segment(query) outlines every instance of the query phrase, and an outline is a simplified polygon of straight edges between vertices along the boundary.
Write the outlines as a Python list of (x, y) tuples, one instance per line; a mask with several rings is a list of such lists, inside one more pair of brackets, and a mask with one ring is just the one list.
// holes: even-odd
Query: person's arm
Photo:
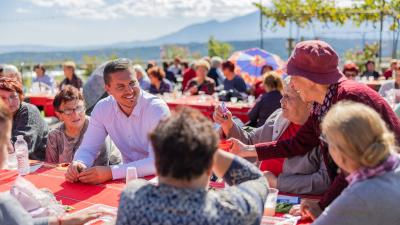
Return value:
[(246, 84), (242, 78), (238, 84), (238, 91), (244, 93), (246, 93), (247, 92), (247, 88)]
[(342, 192), (348, 185), (348, 183), (346, 179), (345, 180), (345, 176), (341, 171), (335, 178), (332, 183), (326, 191), (321, 199), (318, 204), (321, 209), (324, 209), (334, 201)]
[(266, 180), (260, 171), (256, 167), (246, 160), (237, 156), (221, 150), (218, 150), (215, 154), (214, 158), (213, 169), (214, 173), (219, 177), (223, 176), (225, 182), (231, 185), (222, 195), (225, 195), (229, 201), (239, 212), (255, 221), (254, 224), (260, 223), (263, 212), (264, 205), (268, 192), (268, 185)]
[(50, 132), (48, 136), (46, 148), (46, 152), (45, 161), (49, 163), (59, 163), (59, 153), (57, 149), (57, 135), (55, 130), (54, 130)]
[(274, 158), (285, 158), (294, 156), (299, 155), (303, 155), (310, 151), (319, 145), (319, 137), (320, 131), (319, 124), (316, 118), (310, 116), (307, 121), (300, 129), (295, 136), (290, 139), (286, 140), (281, 140), (263, 143), (257, 144), (256, 143), (255, 147), (259, 160), (262, 160)]
[(325, 225), (348, 224), (380, 224), (380, 217), (371, 215), (376, 211), (370, 208), (368, 202), (358, 196), (358, 194), (353, 192), (349, 192), (342, 196), (342, 195), (319, 216), (313, 223), (313, 225)]

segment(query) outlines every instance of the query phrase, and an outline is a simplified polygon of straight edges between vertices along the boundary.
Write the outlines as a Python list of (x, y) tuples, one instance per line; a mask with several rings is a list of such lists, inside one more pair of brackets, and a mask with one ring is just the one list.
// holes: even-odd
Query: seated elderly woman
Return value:
[[(290, 79), (288, 77), (284, 83), (283, 96), (281, 100), (281, 109), (276, 110), (266, 121), (262, 126), (250, 132), (246, 131), (238, 125), (232, 119), (232, 114), (228, 110), (226, 119), (224, 119), (220, 107), (217, 107), (213, 115), (214, 120), (221, 125), (221, 131), (225, 137), (237, 139), (246, 144), (255, 144), (270, 141), (287, 139), (295, 135), (299, 129), (308, 119), (311, 109), (311, 104), (302, 101), (298, 93), (288, 84)], [(303, 156), (299, 156), (284, 158), (263, 160), (260, 165), (260, 169), (267, 172), (264, 173), (268, 180), (270, 187), (278, 188), (280, 191), (285, 192), (299, 194), (322, 194), (329, 186), (331, 181), (324, 163), (323, 158), (318, 149), (315, 149)]]
[[(66, 225), (71, 224), (75, 224), (79, 225), (84, 224), (89, 221), (97, 218), (102, 215), (103, 211), (89, 211), (72, 214), (67, 214), (63, 216), (59, 217), (55, 217), (32, 218), (31, 216), (13, 196), (8, 192), (0, 193), (0, 224), (15, 225), (57, 225), (62, 224)], [(7, 159), (7, 146), (11, 137), (11, 131), (12, 113), (10, 113), (7, 106), (0, 99), (0, 128), (3, 132), (0, 132), (0, 170), (6, 165)]]
[(280, 76), (275, 72), (271, 71), (264, 74), (263, 82), (265, 90), (265, 93), (260, 96), (257, 100), (255, 104), (252, 109), (248, 113), (250, 121), (247, 125), (254, 127), (259, 127), (263, 126), (267, 118), (276, 110), (281, 107), (280, 103), (282, 96), (281, 91), (282, 93), (283, 85), (282, 80)]
[(137, 78), (139, 82), (139, 84), (142, 90), (144, 90), (148, 91), (150, 87), (151, 84), (148, 75), (141, 65), (137, 64), (136, 63), (133, 67), (133, 68), (136, 73)]
[[(260, 224), (263, 211), (263, 207), (268, 191), (268, 185), (262, 174), (254, 165), (239, 157), (218, 149), (218, 136), (213, 129), (212, 123), (198, 111), (190, 108), (183, 108), (181, 111), (161, 121), (150, 136), (154, 148), (155, 164), (158, 176), (159, 184), (154, 185), (142, 180), (131, 181), (121, 195), (117, 219), (117, 224), (179, 224)], [(219, 191), (208, 190), (210, 176), (213, 172), (218, 176), (223, 178), (231, 186)]]
[(45, 152), (48, 133), (48, 127), (46, 123), (43, 119), (37, 107), (31, 104), (23, 102), (24, 98), (22, 88), (22, 84), (14, 78), (8, 78), (4, 77), (0, 79), (0, 96), (9, 109), (13, 116), (12, 131), (12, 142), (16, 141), (17, 136), (22, 135), (27, 143), (28, 144), (29, 156), (30, 159), (41, 160), (45, 160)]
[[(339, 168), (348, 174), (346, 179), (349, 183), (348, 187), (329, 205), (313, 224), (319, 225), (340, 224), (358, 224), (369, 225), (377, 224), (384, 225), (399, 224), (400, 220), (400, 214), (397, 213), (400, 205), (399, 201), (400, 197), (400, 157), (395, 151), (395, 137), (389, 130), (379, 114), (373, 109), (363, 104), (351, 102), (339, 102), (327, 113), (322, 123), (322, 133), (321, 138), (329, 146), (329, 153)], [(308, 215), (308, 206), (304, 205), (302, 209), (303, 215)]]
[(208, 95), (212, 95), (215, 91), (216, 85), (215, 86), (215, 81), (211, 78), (207, 76), (208, 72), (210, 69), (210, 64), (205, 60), (198, 60), (195, 64), (196, 77), (195, 77), (188, 81), (188, 82), (185, 88), (184, 87), (184, 92), (188, 93), (192, 95), (197, 95), (200, 93), (198, 92), (203, 92)]
[(2, 76), (5, 77), (11, 78), (16, 80), (22, 83), (22, 79), (21, 74), (18, 69), (14, 65), (6, 64), (7, 65), (3, 65), (3, 69)]
[[(85, 107), (82, 93), (76, 88), (70, 85), (66, 85), (55, 97), (53, 103), (57, 116), (62, 122), (58, 127), (50, 131), (47, 139), (46, 156), (46, 162), (53, 163), (71, 163), (75, 153), (82, 141), (84, 135), (88, 127), (89, 121), (89, 117), (85, 117)], [(102, 147), (99, 155), (94, 162), (94, 165), (101, 166), (106, 166), (110, 164), (118, 164), (121, 160), (110, 139), (108, 138)]]
[(161, 68), (157, 66), (153, 66), (153, 67), (149, 69), (147, 73), (148, 73), (150, 80), (151, 84), (149, 90), (150, 93), (155, 94), (162, 94), (172, 92), (173, 87), (171, 82), (165, 78), (165, 73)]

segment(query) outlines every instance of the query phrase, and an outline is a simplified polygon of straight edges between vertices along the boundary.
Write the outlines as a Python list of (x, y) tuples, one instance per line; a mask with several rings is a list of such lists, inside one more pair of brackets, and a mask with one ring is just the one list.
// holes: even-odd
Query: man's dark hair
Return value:
[(235, 65), (230, 61), (225, 61), (227, 62), (223, 62), (222, 65), (222, 70), (228, 69), (229, 71), (234, 72), (235, 68)]
[(109, 85), (111, 80), (111, 76), (109, 76), (113, 73), (121, 71), (129, 71), (135, 74), (135, 73), (130, 60), (126, 58), (120, 58), (118, 59), (110, 61), (108, 64), (107, 63), (104, 69), (103, 76), (105, 84)]
[(46, 70), (43, 64), (36, 64), (35, 66), (34, 64), (33, 70), (37, 69), (41, 69), (43, 72), (44, 74)]
[(57, 111), (59, 111), (59, 109), (62, 103), (65, 103), (69, 101), (76, 100), (84, 100), (83, 95), (78, 89), (71, 85), (67, 85), (63, 87), (63, 88), (55, 97), (53, 103), (54, 109)]
[(210, 120), (197, 110), (188, 107), (178, 108), (174, 114), (160, 121), (158, 125), (149, 135), (154, 149), (155, 157), (155, 163), (158, 175), (172, 177), (176, 179), (183, 179), (189, 181), (202, 175), (205, 171), (211, 167), (214, 154), (218, 147), (218, 134), (213, 130), (213, 126)]

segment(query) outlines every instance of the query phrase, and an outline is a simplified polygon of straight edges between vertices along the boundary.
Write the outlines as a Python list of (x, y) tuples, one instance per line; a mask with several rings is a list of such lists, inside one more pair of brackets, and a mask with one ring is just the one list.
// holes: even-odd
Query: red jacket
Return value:
[[(287, 140), (256, 144), (256, 148), (259, 160), (273, 158), (290, 157), (298, 155), (303, 155), (310, 151), (315, 147), (320, 146), (319, 136), (321, 135), (320, 124), (317, 118), (313, 116), (310, 116), (305, 124), (300, 129), (298, 133), (292, 138)], [(332, 105), (341, 100), (349, 100), (366, 104), (376, 110), (394, 133), (399, 144), (400, 142), (400, 122), (396, 115), (384, 99), (375, 91), (365, 85), (356, 82), (351, 80), (343, 79), (339, 83), (337, 92), (333, 99)], [(323, 208), (329, 205), (341, 192), (347, 185), (345, 177), (342, 173), (337, 174), (337, 167), (329, 155), (327, 146), (322, 146), (321, 150), (324, 156), (324, 160), (333, 181), (330, 187), (324, 195), (319, 204)]]

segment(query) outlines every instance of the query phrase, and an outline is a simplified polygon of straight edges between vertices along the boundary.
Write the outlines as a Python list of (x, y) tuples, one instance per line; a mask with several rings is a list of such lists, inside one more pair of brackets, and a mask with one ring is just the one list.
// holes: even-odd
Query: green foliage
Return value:
[(210, 57), (217, 56), (224, 58), (222, 59), (227, 59), (231, 54), (233, 50), (233, 46), (228, 43), (218, 41), (212, 36), (211, 36), (208, 41), (208, 54)]
[(91, 74), (96, 68), (98, 61), (97, 57), (95, 56), (83, 55), (82, 59), (84, 63), (84, 68), (85, 72), (84, 72), (83, 76), (88, 77), (91, 75)]
[(189, 58), (190, 54), (189, 49), (186, 47), (174, 44), (175, 45), (166, 45), (162, 46), (161, 57), (164, 60), (172, 60), (177, 57), (182, 58), (180, 59), (185, 59)]
[(347, 50), (344, 54), (344, 58), (357, 64), (357, 65), (361, 70), (364, 68), (364, 64), (369, 60), (377, 61), (377, 56), (379, 48), (379, 44), (377, 43), (373, 43), (371, 44), (366, 44), (362, 50), (357, 47), (356, 48)]

